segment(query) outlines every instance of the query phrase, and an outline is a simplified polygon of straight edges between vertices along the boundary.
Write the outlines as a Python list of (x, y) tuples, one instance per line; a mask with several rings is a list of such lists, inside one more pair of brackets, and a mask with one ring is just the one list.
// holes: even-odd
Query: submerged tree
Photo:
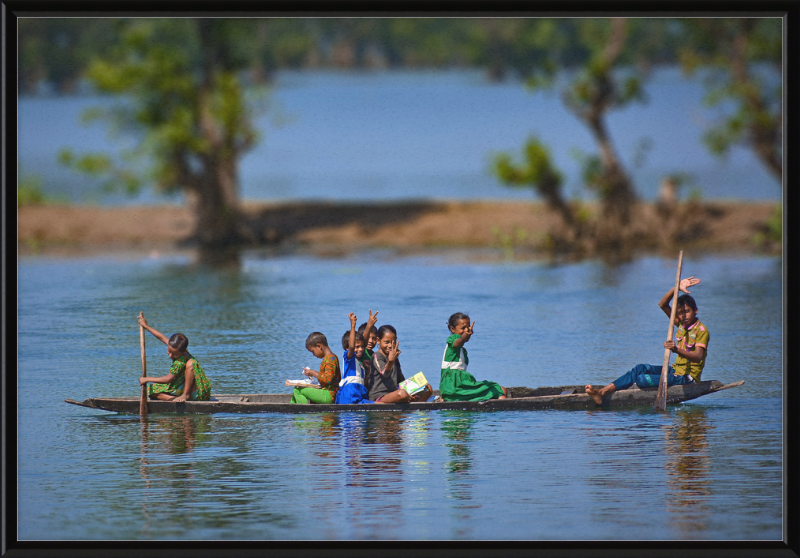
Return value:
[[(112, 50), (94, 59), (87, 76), (101, 92), (121, 95), (123, 102), (108, 110), (94, 110), (90, 117), (106, 117), (118, 132), (132, 132), (139, 141), (135, 148), (124, 153), (127, 164), (96, 154), (77, 156), (69, 152), (62, 153), (62, 162), (79, 170), (102, 176), (109, 183), (134, 191), (148, 183), (165, 192), (182, 191), (195, 214), (197, 223), (195, 234), (201, 248), (212, 251), (236, 245), (242, 240), (237, 170), (240, 157), (254, 145), (257, 135), (252, 123), (255, 108), (245, 97), (239, 72), (250, 63), (250, 54), (242, 39), (248, 36), (249, 23), (245, 20), (203, 18), (199, 19), (136, 19), (119, 21), (119, 41)], [(144, 173), (131, 170), (142, 158), (150, 164)]]
[(774, 177), (781, 181), (782, 175), (782, 83), (780, 78), (782, 65), (782, 23), (780, 18), (703, 18), (681, 20), (686, 38), (679, 52), (683, 70), (690, 74), (699, 69), (707, 70), (706, 82), (708, 90), (707, 103), (712, 106), (731, 102), (735, 110), (708, 129), (704, 139), (712, 152), (723, 156), (736, 144), (752, 150)]
[[(561, 199), (560, 181), (553, 180), (557, 175), (549, 159), (549, 155), (537, 142), (529, 143), (526, 149), (527, 168), (515, 167), (507, 156), (500, 156), (495, 162), (495, 171), (501, 180), (510, 184), (527, 182), (543, 194), (549, 205), (558, 210), (563, 222), (572, 229), (572, 237), (576, 239), (590, 233), (592, 248), (599, 251), (620, 251), (626, 247), (631, 212), (637, 198), (633, 185), (615, 148), (606, 124), (607, 112), (643, 98), (638, 72), (632, 71), (625, 75), (620, 74), (618, 65), (624, 53), (630, 22), (624, 18), (609, 19), (581, 19), (574, 22), (575, 39), (588, 53), (587, 62), (576, 70), (561, 91), (561, 98), (566, 107), (588, 128), (598, 145), (599, 155), (586, 156), (583, 161), (583, 177), (586, 185), (597, 193), (600, 201), (600, 213), (589, 228), (584, 227), (583, 221), (575, 218), (570, 207)], [(554, 86), (558, 66), (551, 60), (542, 64), (527, 82), (533, 90)]]

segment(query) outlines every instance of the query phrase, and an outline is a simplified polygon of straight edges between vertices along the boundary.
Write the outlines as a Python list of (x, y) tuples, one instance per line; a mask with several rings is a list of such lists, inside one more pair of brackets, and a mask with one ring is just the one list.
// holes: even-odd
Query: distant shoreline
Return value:
[[(488, 248), (525, 257), (543, 256), (546, 230), (557, 223), (557, 217), (540, 203), (519, 201), (417, 201), (384, 203), (305, 202), (246, 202), (243, 206), (243, 227), (248, 238), (245, 248), (272, 247), (311, 250), (334, 255), (367, 249), (388, 248), (404, 250)], [(193, 215), (183, 206), (102, 207), (85, 205), (43, 205), (18, 208), (18, 255), (55, 254), (82, 255), (88, 252), (131, 251), (165, 252), (194, 248), (191, 234), (195, 225)], [(780, 253), (780, 246), (758, 246), (754, 241), (780, 202), (710, 201), (695, 202), (692, 212), (701, 222), (680, 246), (684, 250), (759, 253)], [(641, 202), (634, 213), (634, 226), (644, 230), (660, 229), (662, 221), (653, 202)], [(657, 252), (659, 247), (644, 245), (635, 250)]]

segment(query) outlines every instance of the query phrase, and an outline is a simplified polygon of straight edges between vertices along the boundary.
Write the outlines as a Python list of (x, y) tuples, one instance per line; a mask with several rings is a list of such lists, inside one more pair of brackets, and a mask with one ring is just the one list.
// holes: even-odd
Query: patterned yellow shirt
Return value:
[(682, 356), (677, 357), (673, 366), (675, 375), (678, 376), (688, 374), (696, 381), (700, 381), (701, 376), (707, 354), (709, 338), (710, 338), (708, 329), (697, 319), (694, 324), (685, 329), (683, 325), (679, 325), (676, 335), (676, 347), (689, 351), (694, 351), (696, 347), (701, 347), (705, 349), (703, 356), (700, 362), (694, 363)]

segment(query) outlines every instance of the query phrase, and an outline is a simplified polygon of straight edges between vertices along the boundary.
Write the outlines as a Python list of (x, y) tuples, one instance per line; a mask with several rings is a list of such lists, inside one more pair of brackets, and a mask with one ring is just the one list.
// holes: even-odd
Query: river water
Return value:
[[(391, 200), (421, 198), (452, 199), (534, 199), (531, 190), (502, 187), (491, 173), (491, 160), (497, 152), (508, 152), (518, 157), (528, 136), (537, 136), (549, 146), (556, 165), (564, 173), (566, 196), (593, 197), (582, 185), (581, 172), (576, 153), (597, 154), (597, 146), (586, 127), (564, 108), (556, 91), (531, 93), (518, 81), (488, 83), (480, 72), (457, 71), (449, 72), (280, 72), (256, 123), (262, 141), (240, 161), (241, 196), (246, 200)], [(639, 194), (644, 199), (655, 199), (662, 177), (673, 172), (691, 175), (682, 193), (717, 199), (781, 200), (780, 182), (769, 175), (749, 150), (734, 148), (726, 159), (714, 158), (702, 142), (703, 131), (731, 107), (709, 108), (704, 105), (705, 88), (700, 77), (685, 79), (676, 68), (655, 70), (643, 83), (647, 101), (608, 113), (608, 130)], [(163, 203), (148, 190), (130, 199), (120, 195), (99, 196), (97, 182), (57, 165), (58, 152), (67, 147), (77, 153), (98, 152), (116, 153), (121, 146), (136, 147), (136, 138), (108, 136), (102, 123), (81, 126), (81, 116), (87, 108), (111, 105), (109, 98), (82, 96), (68, 97), (22, 98), (18, 105), (18, 149), (21, 175), (41, 178), (48, 193), (72, 200), (111, 204)]]
[[(548, 540), (771, 540), (783, 537), (782, 261), (778, 258), (686, 254), (682, 274), (703, 279), (692, 291), (711, 336), (704, 378), (746, 384), (656, 413), (650, 407), (625, 410), (464, 412), (458, 411), (173, 416), (152, 414), (148, 420), (68, 405), (64, 398), (137, 395), (140, 371), (137, 313), (142, 309), (152, 325), (165, 333), (184, 332), (218, 393), (286, 392), (283, 381), (318, 363), (302, 345), (312, 330), (325, 332), (336, 351), (352, 310), (365, 322), (368, 309), (379, 310), (379, 322), (397, 327), (405, 372), (423, 371), (437, 388), (448, 315), (465, 310), (477, 324), (469, 345), (471, 373), (511, 387), (609, 382), (639, 362), (661, 363), (667, 319), (655, 304), (674, 280), (674, 260), (651, 257), (612, 267), (593, 261), (555, 266), (535, 262), (477, 263), (468, 252), (429, 253), (406, 258), (378, 250), (337, 259), (247, 252), (239, 269), (212, 269), (194, 265), (188, 256), (113, 255), (66, 258), (41, 256), (18, 260), (17, 497), (18, 540)], [(165, 373), (169, 364), (164, 345), (147, 335), (147, 364), (150, 375)]]

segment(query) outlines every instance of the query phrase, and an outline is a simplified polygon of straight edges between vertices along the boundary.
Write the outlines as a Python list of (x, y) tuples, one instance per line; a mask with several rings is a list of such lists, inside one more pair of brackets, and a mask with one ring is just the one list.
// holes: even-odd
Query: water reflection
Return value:
[(480, 501), (473, 496), (473, 486), (477, 480), (471, 470), (473, 463), (473, 458), (471, 450), (473, 425), (475, 418), (473, 413), (460, 411), (449, 411), (442, 424), (443, 437), (447, 440), (445, 444), (449, 451), (449, 457), (446, 466), (449, 497), (456, 501), (453, 508), (454, 529), (452, 534), (456, 538), (470, 537), (470, 529), (462, 526), (470, 525), (474, 519), (473, 510), (481, 507)]
[(665, 427), (665, 448), (669, 458), (666, 464), (667, 478), (667, 509), (671, 517), (670, 521), (673, 527), (678, 530), (682, 538), (695, 538), (709, 529), (708, 521), (711, 514), (709, 502), (711, 494), (711, 461), (707, 436), (713, 427), (709, 422), (704, 407), (684, 406), (674, 414), (676, 420), (674, 425)]
[(459, 411), (452, 411), (442, 424), (442, 428), (444, 437), (451, 442), (445, 444), (449, 451), (450, 455), (450, 459), (447, 463), (447, 469), (450, 474), (467, 474), (472, 464), (471, 460), (470, 447), (471, 431), (473, 420), (472, 414)]
[[(366, 472), (363, 486), (382, 487), (382, 495), (390, 497), (400, 497), (403, 493), (403, 464), (402, 413), (366, 413), (366, 421), (360, 449), (364, 456), (360, 467)], [(393, 504), (386, 507), (399, 512), (402, 506)], [(391, 501), (385, 500), (387, 504)]]
[(353, 537), (370, 539), (385, 538), (390, 524), (400, 519), (406, 506), (405, 465), (406, 452), (403, 444), (404, 418), (402, 413), (384, 412), (369, 412), (365, 413), (343, 413), (341, 422), (344, 445), (344, 476), (346, 487), (344, 494), (347, 515)]
[(312, 493), (321, 490), (334, 490), (338, 488), (341, 469), (339, 458), (340, 452), (339, 417), (337, 413), (294, 414), (295, 429), (311, 449), (313, 474), (309, 479), (312, 483)]
[(204, 415), (177, 415), (172, 417), (153, 419), (146, 416), (140, 419), (140, 473), (143, 484), (141, 502), (143, 521), (140, 533), (142, 537), (149, 538), (153, 519), (152, 512), (171, 506), (169, 500), (176, 499), (186, 504), (191, 503), (201, 487), (201, 473), (194, 459), (162, 462), (157, 456), (164, 455), (190, 455), (198, 444), (207, 440), (212, 417)]

